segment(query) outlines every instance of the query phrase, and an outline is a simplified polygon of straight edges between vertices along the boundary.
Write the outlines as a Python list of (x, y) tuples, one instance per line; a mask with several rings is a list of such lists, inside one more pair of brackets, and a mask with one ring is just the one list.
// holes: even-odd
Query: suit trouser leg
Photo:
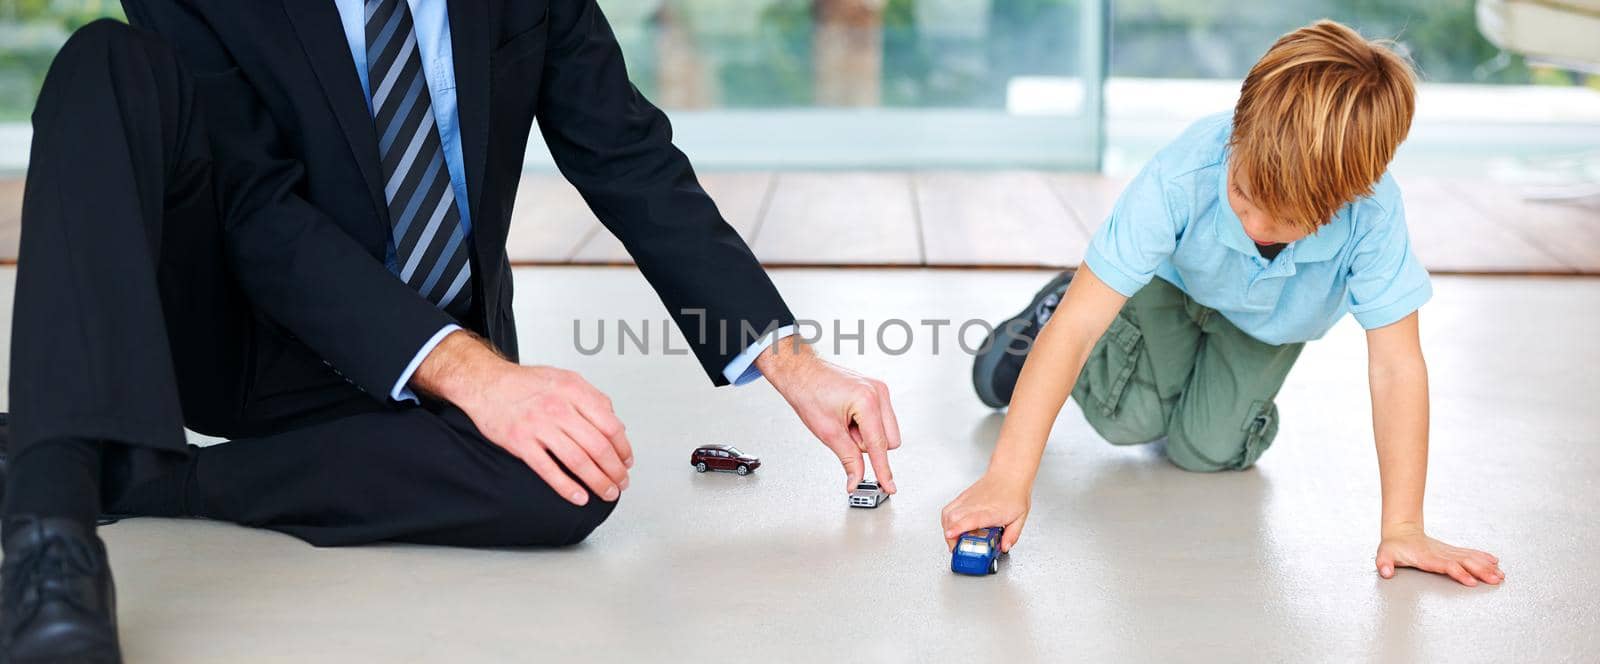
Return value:
[(579, 543), (607, 518), (615, 506), (591, 494), (586, 507), (569, 504), (517, 458), (480, 436), (462, 411), (446, 406), (353, 415), (274, 435), (237, 440), (199, 450), (188, 502), (193, 514), (287, 533), (322, 547), (382, 541), (396, 541), (467, 546), (558, 546)]
[[(24, 199), (14, 315), (10, 387), (13, 454), (44, 440), (66, 437), (115, 441), (126, 447), (180, 458), (186, 446), (182, 428), (186, 410), (209, 419), (237, 412), (248, 329), (242, 302), (227, 276), (211, 186), (208, 151), (198, 121), (194, 94), (173, 54), (153, 37), (108, 20), (83, 27), (65, 44), (52, 65), (34, 113), (34, 135)], [(163, 466), (161, 456), (141, 453), (130, 457), (153, 473)]]
[[(381, 403), (351, 387), (331, 390), (310, 373), (306, 389), (279, 390), (317, 395), (287, 408), (258, 408), (260, 344), (269, 342), (229, 273), (223, 227), (214, 200), (202, 111), (175, 52), (153, 34), (103, 20), (77, 31), (59, 53), (40, 95), (25, 201), (16, 299), (11, 386), (14, 451), (61, 436), (107, 442), (103, 496), (108, 511), (137, 515), (204, 516), (284, 531), (320, 545), (392, 540), (468, 545), (566, 544), (580, 540), (606, 519), (613, 506), (596, 499), (583, 509), (566, 503), (515, 457), (483, 439), (467, 419), (452, 407), (400, 408)], [(186, 445), (183, 427), (237, 440), (202, 449)], [(171, 501), (150, 501), (146, 485), (175, 482)]]

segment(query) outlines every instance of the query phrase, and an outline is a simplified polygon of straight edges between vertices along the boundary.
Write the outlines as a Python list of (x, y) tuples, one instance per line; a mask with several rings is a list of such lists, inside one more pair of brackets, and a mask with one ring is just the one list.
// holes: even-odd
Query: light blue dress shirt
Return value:
[[(416, 46), (423, 66), (446, 163), (464, 231), (471, 233), (471, 223), (455, 87), (453, 54), (446, 0), (406, 0), (411, 10), (416, 36)], [(363, 0), (333, 0), (336, 4), (370, 114), (372, 110), (368, 74)], [(724, 367), (724, 376), (734, 385), (744, 385), (762, 376), (753, 364), (756, 357), (774, 342), (795, 333), (795, 326), (785, 326), (754, 343)], [(416, 401), (416, 396), (406, 385), (421, 362), (449, 333), (462, 328), (448, 324), (425, 343), (400, 376), (390, 393), (391, 399)], [(391, 246), (387, 260), (393, 263), (395, 250)]]
[(1348, 311), (1368, 330), (1395, 323), (1421, 307), (1432, 295), (1430, 276), (1411, 251), (1399, 188), (1387, 172), (1377, 184), (1373, 194), (1343, 206), (1318, 232), (1288, 245), (1271, 261), (1262, 257), (1227, 201), (1227, 144), (1232, 128), (1231, 112), (1201, 119), (1155, 157), (1130, 184), (1090, 243), (1085, 262), (1095, 275), (1119, 293), (1130, 297), (1156, 276), (1178, 287), (1199, 303), (1216, 310), (1250, 336), (1272, 345), (1317, 340)]

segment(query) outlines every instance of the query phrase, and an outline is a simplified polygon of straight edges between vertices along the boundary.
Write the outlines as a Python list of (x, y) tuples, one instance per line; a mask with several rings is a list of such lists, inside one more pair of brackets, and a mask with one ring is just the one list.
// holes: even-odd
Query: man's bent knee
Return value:
[[(109, 19), (100, 19), (83, 26), (72, 34), (57, 53), (44, 80), (32, 117), (36, 133), (51, 133), (46, 130), (64, 117), (79, 118), (84, 107), (110, 107), (137, 114), (141, 117), (161, 117), (166, 125), (175, 120), (189, 94), (184, 71), (175, 51), (160, 35)], [(65, 109), (78, 109), (68, 114)], [(161, 115), (149, 115), (152, 110)]]
[(115, 20), (102, 18), (85, 25), (73, 32), (65, 42), (56, 57), (56, 62), (77, 63), (84, 58), (105, 60), (136, 51), (164, 51), (169, 50), (164, 41), (154, 34)]
[(603, 523), (607, 520), (616, 507), (616, 502), (606, 502), (592, 495), (590, 501), (586, 506), (576, 508), (578, 513), (574, 526), (560, 544), (562, 546), (569, 546), (577, 544), (585, 540)]
[(539, 485), (504, 492), (491, 518), (494, 546), (570, 546), (581, 542), (591, 535), (613, 512), (617, 503), (603, 501), (591, 493), (589, 503), (582, 506), (574, 505), (560, 498), (529, 471), (530, 479)]

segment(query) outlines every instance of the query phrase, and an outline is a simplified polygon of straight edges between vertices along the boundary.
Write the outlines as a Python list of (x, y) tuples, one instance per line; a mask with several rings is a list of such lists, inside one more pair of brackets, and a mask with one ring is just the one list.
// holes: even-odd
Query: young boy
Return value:
[(1370, 388), (1382, 491), (1382, 528), (1375, 564), (1382, 578), (1405, 566), (1448, 575), (1465, 586), (1502, 581), (1497, 559), (1487, 553), (1450, 546), (1425, 535), (1422, 514), (1428, 431), (1427, 373), (1419, 346), (1417, 309), (1432, 295), (1428, 275), (1410, 251), (1398, 187), (1384, 171), (1409, 129), (1414, 107), (1413, 73), (1403, 58), (1338, 23), (1323, 21), (1282, 36), (1248, 74), (1235, 113), (1203, 119), (1157, 155), (1124, 192), (1107, 222), (1092, 239), (1082, 270), (1053, 280), (1021, 315), (1001, 325), (973, 367), (975, 387), (988, 406), (1010, 406), (987, 472), (942, 511), (946, 540), (977, 527), (1004, 525), (1003, 551), (1016, 544), (1029, 513), (1031, 489), (1053, 421), (1070, 393), (1096, 431), (1113, 444), (1139, 444), (1165, 438), (1168, 460), (1187, 471), (1205, 472), (1248, 469), (1272, 442), (1278, 424), (1274, 398), (1305, 342), (1320, 337), (1348, 310), (1367, 331)]

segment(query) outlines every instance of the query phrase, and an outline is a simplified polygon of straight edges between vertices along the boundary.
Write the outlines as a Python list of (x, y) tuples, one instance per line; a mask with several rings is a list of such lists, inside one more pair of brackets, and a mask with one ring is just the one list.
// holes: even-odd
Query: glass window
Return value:
[[(716, 168), (1020, 165), (1092, 167), (1098, 162), (1103, 0), (599, 0), (621, 42), (634, 84), (672, 116), (677, 141), (698, 165)], [(546, 168), (549, 161), (535, 151), (529, 161)]]
[[(1231, 108), (1241, 77), (1279, 35), (1323, 16), (1348, 23), (1370, 37), (1392, 37), (1417, 64), (1424, 83), (1415, 130), (1402, 155), (1434, 151), (1445, 164), (1484, 147), (1523, 154), (1565, 153), (1588, 145), (1573, 145), (1574, 129), (1593, 125), (1600, 76), (1533, 60), (1491, 44), (1478, 20), (1475, 0), (1282, 0), (1278, 2), (1212, 3), (1171, 0), (598, 0), (614, 28), (636, 85), (672, 116), (677, 141), (701, 168), (710, 169), (996, 167), (1099, 168), (1103, 152), (1108, 170), (1129, 173), (1197, 117)], [(118, 0), (0, 0), (0, 146), (0, 169), (16, 171), (26, 164), (26, 122), (51, 59), (73, 30), (97, 18), (123, 16)], [(530, 168), (554, 169), (536, 131), (527, 154)]]
[(959, 542), (957, 549), (961, 552), (967, 554), (981, 556), (986, 556), (990, 551), (990, 546), (986, 540), (976, 540), (964, 539)]
[[(632, 80), (653, 100), (671, 112), (677, 141), (700, 166), (710, 168), (955, 166), (964, 164), (1093, 167), (1098, 159), (1103, 0), (598, 0), (623, 48)], [(25, 124), (51, 58), (74, 29), (102, 16), (122, 17), (117, 0), (0, 0), (0, 123)], [(535, 131), (528, 159), (534, 167), (553, 168)]]
[(1279, 0), (1275, 2), (1235, 3), (1174, 2), (1170, 0), (1113, 0), (1110, 70), (1113, 76), (1152, 78), (1221, 78), (1239, 80), (1280, 35), (1324, 17), (1350, 25), (1369, 38), (1393, 38), (1416, 63), (1427, 82), (1510, 84), (1538, 83), (1568, 85), (1582, 83), (1586, 76), (1554, 67), (1531, 64), (1520, 55), (1503, 52), (1484, 36), (1478, 24), (1475, 0)]
[[(1281, 0), (1274, 2), (1227, 3), (1168, 0), (1112, 0), (1109, 69), (1111, 76), (1106, 85), (1107, 149), (1103, 167), (1112, 174), (1131, 174), (1197, 118), (1233, 109), (1244, 75), (1281, 35), (1324, 17), (1342, 22), (1369, 38), (1390, 39), (1415, 62), (1420, 81), (1414, 128), (1396, 156), (1396, 172), (1484, 177), (1527, 159), (1569, 154), (1595, 146), (1589, 127), (1600, 121), (1600, 63), (1557, 65), (1528, 59), (1511, 47), (1504, 51), (1487, 37), (1494, 23), (1480, 24), (1476, 0)], [(1573, 71), (1586, 65), (1591, 74)]]

